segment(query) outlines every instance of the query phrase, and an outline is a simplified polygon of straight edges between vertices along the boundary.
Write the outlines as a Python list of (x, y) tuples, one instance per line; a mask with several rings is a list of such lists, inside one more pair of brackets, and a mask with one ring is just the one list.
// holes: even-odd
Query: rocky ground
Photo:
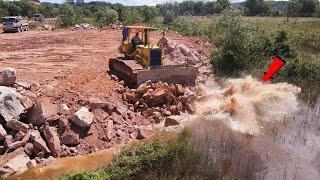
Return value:
[[(195, 110), (193, 102), (196, 98), (196, 87), (184, 87), (178, 84), (156, 83), (147, 82), (136, 89), (129, 89), (116, 77), (107, 73), (107, 62), (109, 58), (119, 55), (117, 52), (121, 31), (109, 29), (100, 31), (96, 30), (79, 31), (65, 30), (43, 31), (33, 31), (16, 34), (0, 34), (0, 91), (0, 109), (1, 113), (0, 126), (0, 176), (7, 176), (19, 171), (41, 164), (47, 165), (55, 161), (57, 157), (80, 155), (91, 153), (133, 140), (147, 138), (153, 135), (152, 126), (162, 123), (166, 126), (179, 125), (179, 119), (176, 115), (183, 113), (193, 113)], [(169, 33), (167, 37), (160, 40), (166, 48), (165, 55), (169, 58), (181, 63), (187, 63), (199, 67), (199, 77), (197, 82), (203, 81), (212, 69), (207, 57), (212, 45), (196, 39), (182, 37), (175, 33)], [(155, 32), (152, 41), (157, 42), (161, 37), (160, 32)]]

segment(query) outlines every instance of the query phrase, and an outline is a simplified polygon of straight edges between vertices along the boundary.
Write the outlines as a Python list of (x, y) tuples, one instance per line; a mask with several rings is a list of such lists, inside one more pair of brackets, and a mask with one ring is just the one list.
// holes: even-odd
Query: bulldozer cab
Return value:
[[(152, 27), (138, 26), (125, 26), (122, 32), (122, 41), (120, 49), (120, 52), (124, 54), (127, 59), (134, 59), (139, 62), (142, 66), (148, 68), (153, 67), (157, 67), (162, 66), (164, 62), (164, 58), (162, 56), (162, 48), (160, 48), (151, 44), (149, 38), (149, 32), (153, 31), (158, 29)], [(139, 42), (140, 43), (136, 44), (134, 39), (137, 33), (138, 34)]]
[(148, 35), (150, 31), (153, 31), (157, 29), (152, 27), (138, 26), (126, 26), (123, 28), (122, 35), (122, 42), (120, 52), (126, 54), (133, 53), (135, 49), (135, 45), (132, 43), (132, 39), (136, 34), (137, 32), (139, 35), (139, 37), (141, 41), (140, 44), (146, 46), (150, 44), (149, 37)]

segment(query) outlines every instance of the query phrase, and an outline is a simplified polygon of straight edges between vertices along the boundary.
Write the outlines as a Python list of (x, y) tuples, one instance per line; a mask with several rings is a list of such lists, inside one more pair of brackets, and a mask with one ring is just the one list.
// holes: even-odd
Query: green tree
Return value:
[[(212, 62), (216, 68), (217, 74), (226, 75), (235, 75), (243, 70), (248, 66), (250, 59), (247, 58), (248, 52), (249, 51), (248, 46), (249, 45), (248, 38), (248, 29), (244, 24), (240, 12), (233, 10), (229, 10), (224, 12), (222, 16), (212, 29), (212, 34), (214, 35), (212, 38), (218, 48), (212, 53)], [(220, 32), (217, 34), (214, 32)]]
[(154, 20), (156, 17), (158, 13), (158, 12), (157, 8), (153, 7), (149, 7), (145, 6), (142, 11), (143, 11), (143, 14), (146, 22), (150, 22)]
[(314, 15), (316, 8), (316, 7), (319, 3), (319, 1), (315, 0), (289, 0), (287, 7), (287, 14), (288, 16), (297, 17), (301, 16), (304, 17), (309, 17)]
[(164, 18), (163, 23), (165, 24), (169, 24), (173, 23), (176, 17), (176, 16), (173, 11), (169, 11), (169, 10), (164, 14)]
[(76, 15), (74, 11), (73, 7), (65, 3), (63, 3), (59, 8), (59, 23), (61, 27), (67, 27), (73, 25), (74, 25), (76, 19)]
[(320, 4), (318, 4), (315, 9), (315, 11), (314, 16), (320, 18)]
[(112, 9), (109, 9), (104, 12), (105, 11), (100, 10), (95, 13), (95, 19), (101, 26), (101, 27), (108, 24), (114, 23), (118, 21), (118, 15), (117, 11), (116, 11)]
[(269, 4), (263, 0), (246, 0), (244, 6), (245, 10), (244, 10), (246, 15), (250, 16), (263, 15), (268, 15), (270, 14), (270, 10), (271, 8), (270, 4)]
[(122, 18), (121, 16), (122, 21), (125, 25), (129, 25), (141, 22), (144, 22), (145, 21), (143, 15), (136, 9), (132, 8), (128, 8), (124, 10), (122, 14)]

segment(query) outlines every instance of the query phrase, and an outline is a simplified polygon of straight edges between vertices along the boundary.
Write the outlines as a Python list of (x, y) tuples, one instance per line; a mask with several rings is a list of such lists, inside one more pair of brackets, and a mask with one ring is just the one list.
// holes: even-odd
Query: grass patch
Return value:
[(236, 179), (253, 179), (256, 172), (261, 170), (263, 167), (258, 155), (253, 150), (250, 142), (250, 138), (240, 133), (234, 132), (223, 123), (218, 121), (199, 121), (180, 133), (176, 139), (169, 141), (162, 140), (160, 137), (153, 141), (140, 143), (130, 148), (123, 150), (118, 157), (114, 159), (113, 163), (103, 168), (93, 172), (81, 172), (61, 177), (62, 180), (104, 179)]
[(153, 141), (142, 143), (130, 148), (123, 150), (117, 158), (115, 158), (114, 162), (108, 166), (100, 170), (93, 172), (81, 172), (61, 177), (62, 180), (98, 179), (128, 179), (143, 178), (146, 176), (162, 177), (167, 176), (186, 176), (193, 172), (191, 168), (183, 168), (187, 164), (194, 164), (195, 167), (200, 158), (199, 154), (188, 148), (188, 144), (190, 137), (190, 133), (187, 131), (183, 131), (178, 138), (170, 142), (166, 142), (159, 139)]

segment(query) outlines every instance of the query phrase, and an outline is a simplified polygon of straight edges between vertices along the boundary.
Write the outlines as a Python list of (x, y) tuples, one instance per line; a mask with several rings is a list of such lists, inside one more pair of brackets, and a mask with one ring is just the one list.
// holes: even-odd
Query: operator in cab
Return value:
[(142, 42), (139, 36), (139, 32), (137, 32), (135, 36), (131, 39), (132, 47), (133, 45), (133, 50), (135, 50), (137, 45), (141, 44)]

